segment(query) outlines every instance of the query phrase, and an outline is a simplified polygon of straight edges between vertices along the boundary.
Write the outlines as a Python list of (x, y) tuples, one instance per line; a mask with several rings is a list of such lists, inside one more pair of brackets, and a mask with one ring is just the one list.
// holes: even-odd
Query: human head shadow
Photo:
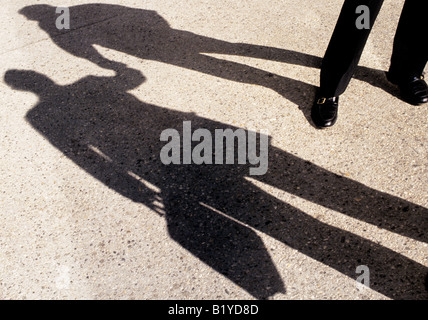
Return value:
[[(108, 4), (84, 4), (70, 7), (71, 25), (69, 30), (58, 30), (54, 22), (59, 16), (52, 5), (32, 5), (21, 9), (20, 13), (29, 19), (38, 21), (39, 25), (60, 48), (78, 57), (86, 59), (103, 68), (116, 70), (121, 67), (120, 63), (106, 59), (95, 49), (94, 45), (110, 48), (143, 59), (157, 61), (200, 72), (232, 81), (266, 87), (276, 92), (298, 106), (310, 124), (314, 126), (310, 115), (310, 111), (317, 88), (313, 85), (243, 64), (213, 57), (208, 54), (224, 54), (262, 59), (315, 68), (320, 68), (322, 60), (320, 57), (279, 48), (241, 43), (233, 43), (195, 34), (191, 32), (171, 28), (168, 22), (155, 11)], [(358, 67), (354, 77), (378, 87), (397, 97), (398, 89), (387, 81), (383, 71), (365, 67)]]
[[(197, 118), (194, 114), (177, 112), (141, 102), (126, 92), (143, 83), (145, 79), (138, 70), (126, 69), (113, 77), (87, 77), (69, 86), (59, 86), (47, 77), (32, 71), (11, 70), (5, 74), (5, 81), (16, 89), (32, 92), (40, 98), (40, 103), (28, 113), (26, 118), (31, 125), (69, 158), (87, 172), (118, 193), (136, 202), (143, 204), (165, 218), (170, 236), (202, 261), (260, 300), (285, 291), (283, 282), (271, 259), (263, 242), (256, 232), (230, 218), (218, 214), (200, 204), (197, 195), (198, 187), (204, 184), (198, 180), (198, 170), (186, 170), (181, 175), (180, 170), (172, 170), (161, 163), (158, 157), (160, 150), (160, 129), (177, 127), (180, 121)], [(149, 187), (147, 183), (159, 188), (160, 192)], [(194, 183), (195, 189), (189, 192), (189, 187)], [(200, 270), (190, 270), (196, 274)], [(201, 175), (200, 180), (207, 176)]]
[(427, 209), (404, 200), (372, 189), (350, 179), (344, 178), (277, 148), (269, 144), (269, 169), (265, 176), (249, 176), (249, 165), (164, 165), (158, 156), (165, 143), (160, 141), (161, 133), (166, 129), (182, 130), (184, 121), (191, 121), (193, 128), (205, 128), (214, 134), (215, 129), (239, 129), (235, 127), (190, 113), (181, 112), (145, 103), (127, 92), (143, 83), (145, 79), (139, 71), (123, 67), (112, 77), (88, 76), (70, 85), (60, 86), (47, 77), (33, 71), (9, 70), (5, 76), (5, 82), (14, 89), (31, 91), (39, 97), (39, 103), (29, 111), (26, 117), (29, 123), (53, 145), (84, 170), (116, 192), (148, 207), (165, 218), (170, 237), (208, 265), (257, 298), (263, 299), (285, 290), (283, 281), (258, 233), (261, 232), (336, 270), (353, 279), (357, 279), (356, 268), (361, 265), (369, 266), (371, 288), (393, 299), (425, 299), (428, 295), (425, 287), (426, 267), (390, 249), (342, 229), (331, 226), (280, 200), (257, 186), (251, 179), (261, 182), (315, 203), (387, 229), (426, 242), (426, 227)]

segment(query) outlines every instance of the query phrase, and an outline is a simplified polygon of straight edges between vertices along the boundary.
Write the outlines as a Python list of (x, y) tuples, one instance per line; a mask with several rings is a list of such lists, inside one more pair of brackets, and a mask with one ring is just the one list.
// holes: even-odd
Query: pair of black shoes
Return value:
[[(406, 81), (399, 81), (387, 73), (387, 79), (392, 83), (398, 86), (400, 90), (401, 99), (404, 101), (413, 105), (421, 105), (428, 102), (428, 87), (423, 76), (418, 77), (414, 77)], [(311, 116), (314, 123), (318, 128), (327, 128), (333, 126), (336, 122), (338, 115), (339, 97), (331, 97), (327, 98), (323, 97), (317, 97), (312, 107)]]

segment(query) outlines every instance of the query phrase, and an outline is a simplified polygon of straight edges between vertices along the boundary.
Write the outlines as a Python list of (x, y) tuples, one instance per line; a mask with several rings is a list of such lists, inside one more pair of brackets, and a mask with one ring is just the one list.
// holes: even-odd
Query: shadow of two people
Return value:
[[(165, 62), (236, 81), (258, 84), (276, 90), (296, 103), (302, 102), (309, 85), (287, 78), (274, 79), (265, 71), (205, 56), (199, 52), (226, 52), (311, 66), (314, 61), (313, 57), (272, 48), (260, 47), (244, 44), (232, 44), (171, 29), (165, 21), (154, 12), (101, 4), (72, 7), (71, 12), (82, 18), (75, 31), (60, 35), (53, 33), (51, 15), (55, 13), (54, 8), (44, 12), (38, 5), (24, 8), (21, 12), (38, 21), (43, 29), (51, 33), (52, 39), (64, 50), (116, 71), (116, 75), (111, 77), (88, 76), (70, 85), (60, 86), (47, 77), (33, 71), (11, 70), (6, 73), (5, 80), (12, 88), (33, 92), (39, 96), (39, 103), (27, 113), (27, 121), (58, 149), (87, 172), (121, 195), (147, 206), (165, 217), (170, 237), (208, 265), (225, 276), (257, 298), (262, 299), (286, 290), (282, 278), (262, 241), (255, 230), (262, 232), (314, 259), (354, 279), (358, 265), (370, 266), (371, 288), (389, 297), (399, 299), (423, 299), (427, 297), (425, 278), (427, 274), (426, 267), (392, 250), (344, 230), (326, 224), (265, 192), (248, 179), (249, 165), (164, 165), (159, 157), (163, 144), (159, 138), (166, 128), (181, 130), (185, 121), (191, 121), (193, 127), (208, 129), (212, 134), (217, 129), (239, 129), (213, 120), (145, 103), (127, 92), (141, 85), (145, 80), (142, 74), (119, 63), (107, 60), (90, 49), (94, 43), (141, 57)], [(269, 144), (269, 169), (265, 175), (251, 177), (261, 182), (325, 207), (407, 237), (426, 242), (427, 209), (404, 200), (375, 190), (350, 179), (344, 178), (277, 148)], [(90, 26), (98, 21), (87, 21), (83, 18), (93, 19), (94, 12), (102, 12), (104, 18), (93, 30)], [(143, 180), (157, 187), (156, 191), (146, 187)], [(163, 210), (159, 209), (157, 202), (162, 202)]]

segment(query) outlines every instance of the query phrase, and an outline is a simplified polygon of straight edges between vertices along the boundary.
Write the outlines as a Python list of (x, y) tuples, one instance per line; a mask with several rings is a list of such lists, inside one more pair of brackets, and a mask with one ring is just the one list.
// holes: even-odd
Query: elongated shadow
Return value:
[[(370, 268), (371, 288), (393, 299), (427, 299), (425, 279), (428, 271), (426, 267), (394, 251), (344, 230), (323, 223), (292, 206), (279, 200), (261, 189), (247, 179), (251, 165), (164, 165), (158, 156), (166, 143), (160, 141), (161, 132), (170, 128), (182, 131), (184, 121), (191, 121), (193, 128), (206, 128), (214, 137), (216, 129), (239, 129), (189, 113), (184, 113), (142, 102), (126, 92), (145, 82), (139, 71), (123, 67), (112, 77), (88, 76), (70, 85), (62, 86), (55, 83), (44, 75), (31, 71), (9, 70), (5, 76), (5, 82), (13, 88), (32, 92), (38, 95), (39, 103), (27, 113), (27, 121), (53, 145), (92, 176), (122, 195), (147, 206), (165, 218), (171, 238), (208, 265), (259, 299), (267, 298), (279, 292), (285, 292), (284, 283), (257, 231), (262, 232), (351, 278), (356, 279), (356, 268), (363, 264)], [(316, 165), (269, 145), (269, 169), (266, 175), (252, 178), (324, 206), (420, 240), (426, 240), (427, 209), (390, 195), (375, 190), (349, 179), (338, 176)], [(356, 197), (362, 198), (358, 203)]]
[[(34, 5), (22, 8), (19, 12), (29, 19), (38, 21), (40, 28), (44, 30), (60, 48), (78, 57), (86, 59), (104, 68), (116, 70), (121, 67), (120, 63), (106, 59), (95, 49), (94, 45), (110, 48), (143, 59), (157, 61), (193, 70), (232, 81), (262, 86), (273, 90), (298, 106), (311, 125), (310, 110), (316, 90), (316, 87), (305, 82), (274, 74), (270, 72), (238, 63), (220, 59), (207, 55), (211, 53), (242, 56), (274, 61), (315, 68), (320, 68), (322, 58), (312, 55), (278, 48), (241, 43), (233, 43), (203, 36), (190, 32), (171, 28), (167, 21), (154, 11), (126, 7), (118, 5), (100, 4), (85, 4), (70, 7), (71, 24), (70, 29), (58, 30), (55, 23), (59, 16), (56, 12), (54, 7), (47, 5)], [(398, 92), (396, 88), (387, 81), (383, 71), (359, 66), (354, 77), (379, 87), (396, 96)]]
[[(317, 88), (304, 82), (281, 76), (276, 76), (266, 71), (241, 64), (207, 56), (203, 53), (218, 53), (251, 57), (311, 67), (320, 67), (321, 59), (315, 56), (277, 48), (240, 43), (232, 43), (202, 36), (186, 31), (172, 29), (166, 20), (154, 11), (130, 8), (118, 5), (98, 4), (86, 4), (70, 7), (71, 30), (58, 30), (54, 22), (58, 16), (54, 7), (46, 5), (34, 5), (23, 8), (19, 12), (28, 18), (39, 22), (40, 26), (60, 48), (78, 57), (84, 58), (102, 67), (118, 71), (127, 67), (120, 63), (105, 58), (94, 48), (95, 44), (129, 54), (139, 58), (158, 61), (209, 74), (224, 79), (263, 86), (277, 92), (299, 106), (309, 118), (311, 100), (310, 96)], [(300, 180), (296, 185), (307, 186), (299, 191), (300, 196), (308, 200), (386, 229), (422, 241), (427, 241), (428, 236), (425, 231), (418, 228), (421, 216), (417, 215), (413, 218), (412, 208), (404, 202), (394, 204), (394, 208), (399, 208), (404, 212), (399, 215), (393, 210), (378, 210), (375, 215), (373, 208), (383, 208), (383, 204), (366, 197), (362, 189), (357, 199), (361, 199), (357, 204), (348, 194), (347, 185), (340, 182), (344, 179), (331, 179), (324, 184), (314, 185), (310, 182), (314, 176), (324, 174), (316, 171), (306, 174), (296, 171), (293, 167), (284, 172), (271, 168), (268, 174), (263, 178), (267, 184), (277, 185), (291, 193), (295, 193), (287, 182), (282, 185), (282, 181), (288, 181), (292, 178)], [(382, 71), (360, 67), (356, 75), (359, 79), (395, 90), (387, 84)], [(323, 185), (336, 186), (335, 196), (328, 196), (328, 190), (322, 190)], [(358, 210), (345, 210), (350, 202)], [(270, 161), (276, 163), (272, 157), (278, 156), (271, 153)]]

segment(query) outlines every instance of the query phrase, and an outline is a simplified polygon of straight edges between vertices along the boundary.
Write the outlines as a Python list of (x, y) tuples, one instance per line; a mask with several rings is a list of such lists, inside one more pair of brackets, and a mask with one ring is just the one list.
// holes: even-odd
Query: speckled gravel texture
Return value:
[[(51, 1), (19, 0), (3, 2), (0, 12), (0, 175), (0, 299), (256, 299), (293, 300), (428, 299), (428, 290), (427, 105), (416, 107), (400, 101), (398, 90), (385, 80), (395, 31), (404, 0), (386, 1), (374, 26), (356, 74), (341, 100), (338, 123), (329, 130), (316, 130), (310, 119), (310, 109), (319, 80), (319, 67), (343, 1), (295, 0), (168, 0)], [(269, 168), (265, 176), (249, 176), (249, 164), (164, 165), (160, 160), (161, 131), (171, 128), (181, 133), (184, 121), (191, 121), (192, 129), (268, 130), (269, 134)], [(71, 6), (71, 29), (57, 30), (55, 6)], [(368, 286), (359, 286), (363, 275)]]

